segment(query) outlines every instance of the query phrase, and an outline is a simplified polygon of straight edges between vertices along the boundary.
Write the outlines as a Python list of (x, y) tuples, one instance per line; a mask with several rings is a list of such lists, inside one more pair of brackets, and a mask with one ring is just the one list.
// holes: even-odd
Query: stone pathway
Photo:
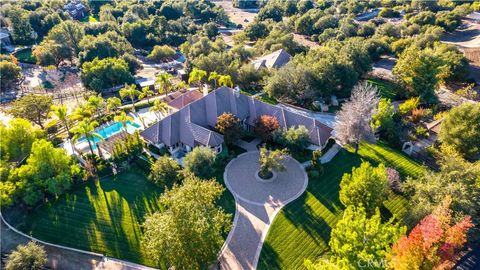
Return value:
[(258, 151), (252, 152), (242, 154), (228, 164), (224, 173), (224, 177), (227, 188), (231, 191), (235, 198), (236, 204), (236, 210), (233, 227), (220, 253), (219, 260), (221, 269), (236, 270), (242, 270), (255, 269), (257, 265), (263, 243), (267, 234), (268, 230), (276, 215), (282, 207), (300, 196), (306, 189), (308, 182), (308, 178), (306, 172), (298, 162), (290, 157), (285, 163), (287, 170), (277, 174), (277, 178), (272, 182), (268, 183), (259, 181), (254, 177), (259, 167), (258, 162), (259, 155)]

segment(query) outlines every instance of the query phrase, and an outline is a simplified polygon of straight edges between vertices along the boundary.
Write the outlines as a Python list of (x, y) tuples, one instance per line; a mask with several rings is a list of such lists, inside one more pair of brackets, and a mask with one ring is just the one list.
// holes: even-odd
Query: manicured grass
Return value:
[(388, 98), (392, 100), (396, 100), (397, 98), (397, 94), (400, 90), (398, 86), (391, 82), (385, 80), (379, 79), (368, 79), (366, 81), (377, 87), (380, 93), (380, 97)]
[(140, 244), (142, 233), (140, 226), (147, 214), (159, 209), (158, 198), (163, 191), (160, 187), (151, 183), (142, 175), (134, 172), (120, 173), (116, 178), (112, 177), (99, 181), (92, 181), (83, 186), (78, 187), (71, 192), (38, 208), (25, 218), (23, 222), (15, 225), (24, 232), (45, 241), (104, 254), (109, 256), (147, 265), (153, 265), (143, 252)]
[(36, 60), (32, 53), (32, 51), (29, 47), (28, 49), (26, 49), (19, 51), (13, 55), (18, 59), (19, 62), (21, 62), (35, 64), (36, 62)]
[[(257, 269), (301, 269), (305, 259), (316, 260), (328, 251), (328, 244), (331, 230), (340, 218), (343, 211), (343, 206), (339, 200), (339, 185), (343, 174), (351, 172), (352, 167), (359, 166), (363, 159), (375, 164), (382, 162), (388, 166), (395, 167), (403, 176), (420, 174), (425, 168), (408, 158), (399, 152), (380, 142), (375, 145), (362, 144), (358, 154), (344, 150), (340, 151), (332, 161), (324, 165), (324, 174), (314, 179), (310, 178), (307, 190), (300, 198), (283, 208), (274, 221), (270, 229), (263, 247)], [(384, 204), (385, 208), (381, 213), (386, 220), (394, 214), (400, 221), (406, 212), (407, 200), (401, 196), (392, 194)]]
[[(25, 216), (15, 213), (8, 218), (10, 223), (26, 233), (45, 241), (66, 246), (95, 252), (141, 264), (155, 266), (142, 250), (141, 243), (142, 234), (141, 225), (146, 215), (160, 209), (158, 200), (164, 189), (148, 181), (143, 175), (136, 172), (125, 172), (113, 177), (106, 178), (100, 181), (92, 181), (76, 187), (67, 194), (36, 209), (30, 214)], [(235, 210), (234, 199), (230, 192), (225, 191), (217, 203), (233, 216)], [(215, 175), (219, 182), (223, 184), (223, 173)]]

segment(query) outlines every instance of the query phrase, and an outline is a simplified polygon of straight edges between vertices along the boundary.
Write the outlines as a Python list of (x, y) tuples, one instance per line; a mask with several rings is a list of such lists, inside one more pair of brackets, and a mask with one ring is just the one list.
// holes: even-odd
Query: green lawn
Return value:
[(402, 90), (398, 88), (398, 86), (391, 82), (385, 80), (379, 79), (367, 79), (366, 81), (377, 87), (380, 93), (380, 96), (383, 97), (388, 98), (392, 100), (396, 100), (397, 98), (397, 93)]
[(19, 51), (13, 55), (18, 59), (19, 62), (21, 62), (35, 64), (36, 62), (36, 60), (32, 53), (32, 51), (29, 47), (28, 49), (26, 49)]
[[(328, 251), (328, 244), (331, 230), (341, 217), (343, 207), (339, 200), (339, 186), (342, 175), (347, 172), (351, 172), (352, 167), (357, 166), (364, 160), (374, 163), (382, 162), (389, 166), (395, 167), (403, 175), (416, 175), (422, 172), (423, 167), (408, 158), (399, 152), (388, 147), (382, 143), (374, 145), (361, 145), (358, 155), (347, 151), (342, 151), (329, 163), (325, 164), (325, 172), (317, 179), (310, 178), (307, 190), (300, 198), (286, 206), (276, 217), (270, 229), (263, 247), (257, 269), (301, 269), (305, 259), (315, 260)], [(386, 209), (383, 209), (382, 214), (386, 220), (393, 214), (401, 220), (406, 211), (407, 200), (400, 195), (392, 195), (384, 204)]]
[(144, 219), (145, 215), (159, 209), (157, 199), (164, 189), (151, 183), (142, 175), (134, 172), (125, 172), (114, 178), (109, 178), (99, 181), (91, 181), (85, 185), (77, 188), (55, 201), (45, 204), (26, 217), (23, 222), (15, 225), (24, 232), (45, 241), (72, 247), (96, 252), (142, 264), (153, 265), (141, 250), (140, 243), (142, 234), (140, 226)]
[[(146, 214), (160, 209), (158, 199), (162, 192), (162, 188), (150, 182), (141, 174), (134, 172), (120, 173), (116, 178), (111, 177), (100, 181), (91, 181), (84, 185), (75, 187), (71, 192), (34, 210), (30, 215), (25, 216), (15, 213), (8, 218), (11, 223), (24, 232), (38, 238), (49, 242), (100, 253), (113, 257), (151, 266), (155, 266), (142, 251), (140, 243), (142, 235), (141, 226)], [(235, 209), (233, 196), (226, 190), (218, 202), (226, 211), (233, 214)], [(217, 174), (219, 182), (223, 183), (223, 174)]]

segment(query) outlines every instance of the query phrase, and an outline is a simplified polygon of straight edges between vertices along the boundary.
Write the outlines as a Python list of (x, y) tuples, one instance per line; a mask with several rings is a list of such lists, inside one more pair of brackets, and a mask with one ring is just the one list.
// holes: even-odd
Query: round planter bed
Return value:
[(260, 169), (255, 172), (255, 177), (257, 181), (267, 183), (273, 182), (277, 177), (277, 173), (273, 171), (271, 172), (272, 174), (273, 175), (269, 178), (265, 179), (259, 176), (261, 175), (259, 175)]

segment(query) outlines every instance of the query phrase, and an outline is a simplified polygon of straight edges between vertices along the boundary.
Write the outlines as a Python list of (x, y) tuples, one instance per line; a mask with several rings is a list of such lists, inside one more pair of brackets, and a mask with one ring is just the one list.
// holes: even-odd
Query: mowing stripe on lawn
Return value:
[[(403, 180), (407, 176), (415, 176), (420, 174), (426, 169), (400, 152), (390, 148), (381, 142), (373, 145), (365, 144), (360, 145), (358, 155), (344, 150), (339, 152), (332, 161), (324, 165), (324, 173), (317, 179), (309, 178), (309, 185), (305, 194), (295, 201), (284, 207), (276, 217), (270, 229), (263, 247), (257, 269), (302, 269), (304, 260), (309, 259), (315, 261), (329, 250), (328, 244), (331, 230), (342, 216), (343, 206), (339, 200), (339, 184), (344, 173), (351, 173), (352, 167), (358, 167), (363, 159), (375, 165), (381, 162), (398, 170)], [(385, 208), (398, 219), (402, 220), (407, 210), (408, 201), (400, 195), (391, 194), (384, 204)]]

